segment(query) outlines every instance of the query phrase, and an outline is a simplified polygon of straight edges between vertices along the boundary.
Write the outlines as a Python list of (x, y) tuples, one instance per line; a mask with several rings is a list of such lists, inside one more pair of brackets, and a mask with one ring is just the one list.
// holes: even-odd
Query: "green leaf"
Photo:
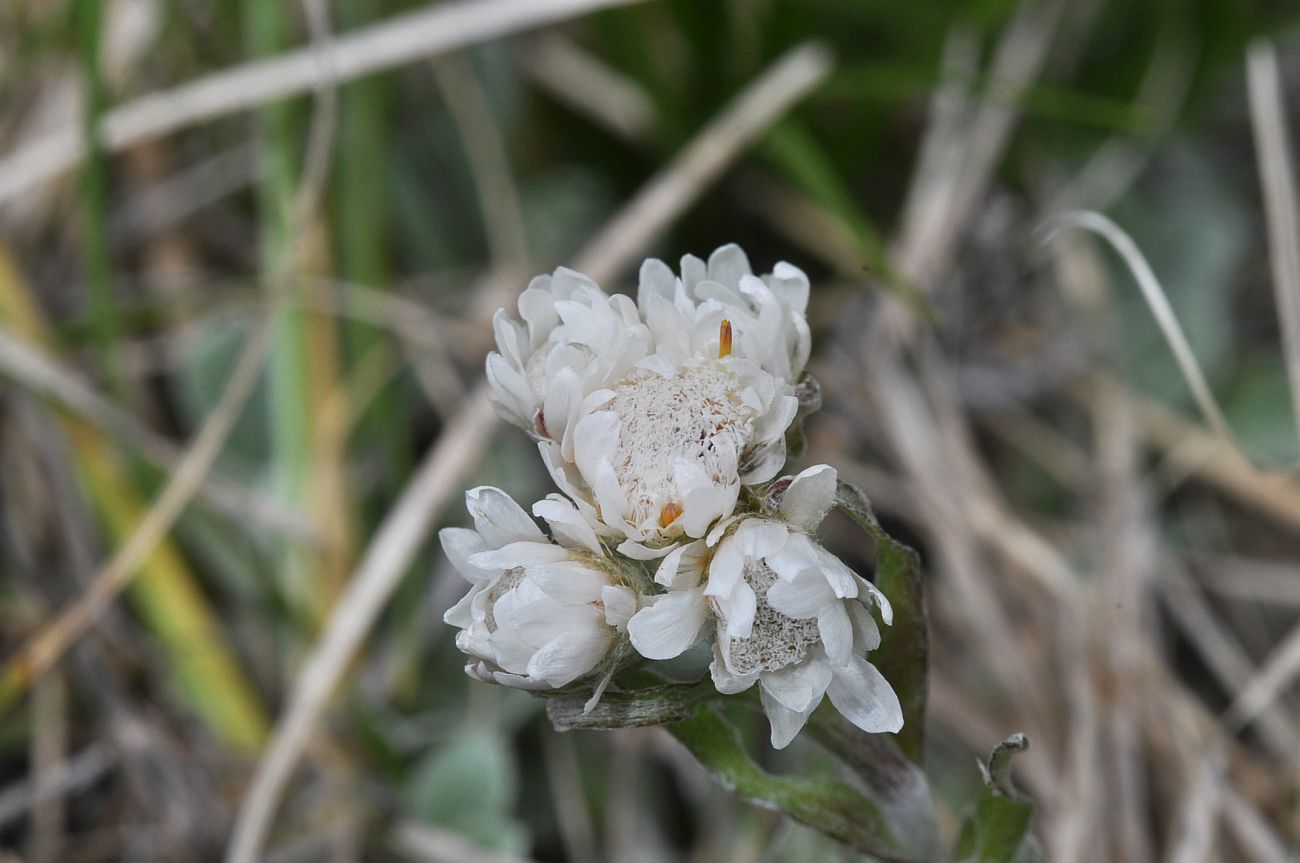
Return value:
[(1040, 846), (1030, 831), (1033, 806), (1012, 785), (1009, 774), (1011, 758), (1028, 747), (1028, 739), (1022, 734), (1015, 734), (995, 748), (986, 765), (980, 764), (987, 791), (967, 817), (960, 832), (954, 856), (959, 863), (1034, 863), (1045, 859)]
[(914, 550), (891, 537), (880, 525), (864, 492), (851, 484), (839, 481), (835, 505), (873, 538), (875, 545), (875, 583), (888, 599), (893, 609), (893, 625), (882, 629), (882, 645), (872, 654), (871, 661), (893, 686), (902, 706), (905, 722), (897, 737), (900, 748), (914, 763), (921, 764), (923, 750), (928, 662), (928, 622), (925, 595), (918, 555)]
[(928, 781), (922, 770), (904, 755), (895, 735), (867, 733), (853, 725), (828, 704), (824, 703), (813, 713), (807, 729), (822, 746), (835, 755), (863, 781), (863, 791), (879, 809), (892, 830), (900, 837), (905, 850), (910, 856), (927, 860), (941, 859), (938, 820)]
[(774, 776), (759, 768), (743, 749), (737, 731), (712, 706), (702, 706), (693, 717), (667, 726), (668, 730), (727, 788), (748, 802), (781, 812), (861, 852), (885, 861), (917, 861), (928, 858), (913, 855), (879, 806), (858, 790), (840, 781), (807, 777)]
[(517, 798), (519, 779), (507, 742), (491, 731), (470, 730), (458, 736), (430, 755), (414, 769), (403, 791), (403, 802), (413, 815), (429, 823), (447, 827), (473, 840), (483, 848), (521, 853), (527, 846), (522, 826), (510, 815)]

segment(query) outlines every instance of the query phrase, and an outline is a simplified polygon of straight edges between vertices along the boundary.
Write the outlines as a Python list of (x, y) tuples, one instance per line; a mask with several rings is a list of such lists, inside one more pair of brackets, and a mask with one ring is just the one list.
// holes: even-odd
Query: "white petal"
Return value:
[(832, 669), (825, 661), (811, 660), (783, 669), (762, 673), (759, 680), (762, 690), (788, 709), (804, 713), (811, 711), (820, 701), (832, 678)]
[(811, 568), (820, 568), (822, 564), (821, 557), (818, 553), (818, 548), (805, 534), (791, 531), (784, 546), (779, 550), (766, 556), (766, 562), (778, 575), (783, 580), (791, 580)]
[(822, 547), (816, 546), (816, 551), (823, 576), (838, 597), (856, 597), (859, 592), (859, 583), (865, 581), (837, 557)]
[(542, 403), (537, 432), (564, 445), (567, 438), (571, 438), (575, 415), (581, 398), (581, 382), (577, 373), (573, 369), (565, 367), (557, 370), (548, 378)]
[(744, 566), (744, 558), (732, 542), (728, 541), (720, 545), (709, 566), (705, 594), (709, 596), (728, 596), (741, 578)]
[(708, 260), (708, 278), (729, 287), (737, 286), (743, 277), (752, 275), (750, 264), (743, 250), (737, 244), (727, 244), (716, 249), (710, 256)]
[(686, 590), (699, 588), (703, 578), (701, 557), (705, 548), (699, 541), (675, 547), (662, 561), (655, 574), (655, 581), (671, 590)]
[(767, 591), (767, 601), (773, 609), (786, 616), (797, 619), (806, 619), (816, 617), (827, 607), (840, 602), (818, 570), (808, 569), (791, 580), (777, 580)]
[(799, 401), (794, 395), (780, 395), (775, 397), (755, 424), (754, 431), (754, 438), (761, 441), (775, 441), (783, 438), (798, 413)]
[(555, 297), (547, 290), (542, 290), (531, 286), (521, 293), (517, 304), (520, 316), (526, 323), (530, 339), (530, 347), (535, 350), (544, 342), (559, 321), (554, 306)]
[(622, 586), (606, 584), (601, 589), (600, 600), (604, 608), (605, 623), (621, 631), (625, 629), (633, 616), (637, 613), (637, 596), (631, 589)]
[(704, 536), (710, 526), (718, 519), (729, 515), (738, 500), (739, 482), (726, 487), (710, 485), (696, 488), (685, 494), (683, 503), (682, 526), (687, 536), (698, 538)]
[(583, 603), (597, 601), (601, 596), (602, 588), (608, 585), (607, 575), (576, 561), (564, 560), (559, 562), (529, 567), (526, 571), (526, 577), (545, 593), (558, 600), (570, 603)]
[(530, 345), (525, 344), (524, 328), (503, 309), (498, 309), (494, 314), (491, 321), (496, 343), (501, 354), (505, 357), (517, 368), (521, 368), (527, 359)]
[(703, 260), (693, 255), (687, 254), (680, 259), (680, 269), (682, 282), (687, 293), (694, 299), (694, 286), (707, 278), (707, 265)]
[(854, 639), (854, 649), (858, 651), (872, 651), (879, 647), (881, 640), (880, 630), (865, 604), (859, 601), (849, 601), (846, 606), (853, 627)]
[(665, 556), (673, 551), (673, 546), (669, 545), (659, 548), (652, 548), (633, 540), (629, 539), (619, 544), (616, 550), (621, 554), (636, 560), (655, 560)]
[(579, 471), (588, 482), (594, 485), (601, 464), (608, 461), (618, 446), (621, 424), (618, 415), (611, 411), (598, 411), (587, 415), (578, 421), (574, 430), (574, 458)]
[(773, 749), (783, 749), (790, 743), (806, 723), (811, 711), (803, 712), (791, 710), (769, 695), (766, 690), (760, 690), (760, 700), (764, 711), (768, 718), (771, 732), (770, 738)]
[(466, 492), (466, 503), (475, 523), (475, 527), (488, 547), (496, 548), (511, 542), (522, 541), (545, 542), (545, 536), (524, 510), (504, 491), (490, 486), (479, 486)]
[(809, 532), (815, 531), (834, 502), (837, 480), (837, 471), (829, 465), (816, 465), (805, 470), (794, 477), (784, 494), (779, 512), (795, 526)]
[(589, 672), (604, 658), (611, 646), (612, 635), (608, 629), (592, 627), (567, 633), (551, 641), (535, 653), (529, 661), (527, 670), (530, 677), (544, 681), (555, 689), (564, 686)]
[(740, 468), (739, 478), (745, 485), (754, 485), (764, 483), (776, 476), (784, 466), (787, 459), (786, 443), (783, 434), (773, 440), (753, 448)]
[(677, 374), (678, 368), (674, 357), (666, 353), (656, 353), (639, 360), (636, 364), (636, 368), (646, 370), (665, 378), (670, 378)]
[(646, 260), (642, 263), (639, 273), (637, 302), (643, 312), (651, 296), (659, 296), (664, 298), (671, 299), (675, 291), (676, 278), (670, 267), (661, 260), (651, 258)]
[(801, 314), (806, 310), (810, 289), (808, 277), (801, 269), (782, 260), (774, 266), (769, 286), (792, 311)]
[(477, 531), (455, 527), (439, 530), (439, 537), (444, 553), (457, 571), (472, 583), (487, 575), (478, 567), (473, 566), (470, 562), (471, 556), (484, 550), (484, 543)]
[(841, 666), (847, 663), (852, 655), (853, 647), (853, 628), (848, 612), (845, 607), (845, 601), (841, 600), (824, 607), (818, 615), (818, 629), (828, 658), (833, 665)]
[(859, 575), (855, 574), (855, 579), (860, 588), (859, 595), (864, 591), (869, 595), (880, 610), (883, 622), (887, 625), (892, 625), (893, 616), (892, 607), (887, 597), (876, 585)]
[(627, 499), (609, 460), (602, 460), (595, 468), (593, 488), (603, 521), (612, 527), (622, 528), (626, 525)]
[(485, 371), (493, 401), (505, 418), (531, 434), (534, 430), (532, 418), (537, 406), (537, 397), (523, 375), (517, 370), (500, 354), (494, 352), (489, 354), (485, 362)]
[(567, 558), (568, 552), (561, 547), (547, 542), (513, 542), (501, 547), (477, 553), (470, 557), (470, 564), (487, 569), (509, 570), (518, 567), (529, 567), (562, 561)]
[(551, 688), (545, 681), (535, 679), (522, 675), (501, 671), (486, 670), (486, 663), (478, 663), (478, 672), (471, 675), (487, 674), (487, 677), (479, 677), (487, 682), (527, 691), (539, 691)]
[(653, 604), (637, 612), (628, 624), (628, 631), (633, 647), (646, 659), (661, 660), (674, 658), (694, 646), (703, 636), (707, 621), (707, 610), (703, 595), (695, 590), (673, 591), (654, 598)]
[(721, 637), (714, 645), (714, 658), (710, 665), (710, 674), (716, 689), (723, 694), (735, 694), (748, 690), (759, 677), (757, 672), (742, 675), (731, 672), (729, 660), (726, 649), (727, 640)]
[(875, 667), (861, 657), (853, 656), (847, 665), (836, 669), (827, 693), (837, 710), (856, 726), (869, 733), (896, 732), (901, 728), (904, 721), (899, 701), (891, 686)]
[(443, 621), (452, 626), (462, 629), (470, 627), (474, 622), (471, 608), (478, 593), (487, 588), (485, 583), (471, 588), (462, 599), (446, 611), (443, 616)]
[(598, 554), (603, 552), (594, 530), (571, 501), (557, 494), (550, 494), (546, 499), (536, 502), (533, 506), (533, 515), (542, 518), (547, 522), (556, 538), (561, 544), (571, 548), (581, 547)]
[(757, 607), (757, 597), (751, 586), (746, 581), (741, 581), (735, 585), (730, 595), (718, 603), (726, 620), (727, 635), (732, 638), (750, 638)]
[(599, 295), (603, 295), (603, 293), (591, 278), (581, 272), (565, 267), (558, 267), (553, 273), (550, 284), (550, 290), (554, 296), (560, 299), (566, 299), (583, 290), (591, 291)]
[(737, 529), (732, 540), (744, 556), (751, 559), (765, 558), (781, 550), (786, 544), (789, 530), (781, 522), (768, 519), (754, 518), (745, 520)]

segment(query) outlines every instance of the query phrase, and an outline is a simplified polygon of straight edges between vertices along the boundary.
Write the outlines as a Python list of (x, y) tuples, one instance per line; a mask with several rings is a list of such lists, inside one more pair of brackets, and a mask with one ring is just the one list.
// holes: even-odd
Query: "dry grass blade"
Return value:
[(1221, 442), (1239, 453), (1242, 452), (1211, 390), (1163, 289), (1147, 261), (1131, 238), (1110, 219), (1098, 212), (1078, 211), (1055, 217), (1048, 225), (1048, 238), (1065, 228), (1080, 228), (1094, 233), (1106, 241), (1119, 254), (1130, 271), (1173, 353), (1180, 370), (1203, 416)]
[(1211, 756), (1197, 764), (1194, 777), (1181, 802), (1176, 835), (1180, 838), (1166, 857), (1171, 863), (1205, 863), (1218, 859), (1215, 855), (1217, 827), (1222, 803), (1221, 777), (1217, 757)]
[(579, 257), (574, 267), (590, 274), (612, 274), (637, 256), (647, 241), (646, 225), (655, 225), (654, 233), (681, 214), (707, 183), (716, 178), (737, 153), (791, 105), (808, 93), (828, 75), (832, 61), (824, 46), (807, 43), (790, 51), (688, 144), (669, 168), (661, 172), (588, 243), (587, 252)]
[(435, 78), (458, 133), (470, 170), (486, 230), (490, 257), (498, 265), (521, 264), (529, 258), (519, 195), (511, 171), (505, 142), (496, 123), (486, 94), (480, 85), (473, 65), (466, 56), (451, 55), (434, 63)]
[(195, 440), (169, 477), (154, 503), (128, 539), (96, 574), (89, 589), (26, 644), (0, 670), (0, 708), (8, 703), (59, 660), (71, 644), (85, 632), (113, 601), (167, 532), (197, 491), (216, 459), (255, 383), (270, 344), (272, 318), (268, 315), (258, 326), (240, 355), (224, 391)]
[[(278, 802), (339, 679), (428, 533), (433, 520), (486, 448), (495, 419), (485, 382), (480, 382), (416, 472), (376, 533), (318, 641), (307, 658), (241, 808), (226, 858), (229, 863), (253, 863), (263, 847)], [(760, 133), (818, 84), (829, 71), (829, 58), (819, 46), (805, 45), (792, 50), (751, 86), (627, 204), (577, 258), (574, 264), (599, 282), (609, 280), (628, 264)]]
[(1157, 401), (1129, 390), (1129, 397), (1136, 405), (1144, 435), (1164, 451), (1167, 463), (1176, 470), (1180, 479), (1187, 475), (1194, 475), (1228, 495), (1292, 530), (1300, 530), (1300, 484), (1290, 475), (1264, 472), (1253, 465), (1235, 449), (1224, 447), (1220, 439), (1195, 423), (1181, 417)]
[[(1228, 628), (1214, 615), (1212, 607), (1200, 594), (1191, 579), (1178, 566), (1170, 565), (1165, 570), (1164, 598), (1174, 620), (1183, 631), (1185, 636), (1200, 654), (1211, 672), (1229, 693), (1240, 694), (1255, 671), (1254, 665)], [(1261, 712), (1260, 731), (1265, 742), (1279, 758), (1285, 758), (1295, 751), (1297, 739), (1293, 725), (1282, 711), (1266, 710)]]
[[(156, 467), (165, 471), (175, 470), (182, 456), (180, 449), (94, 390), (73, 371), (38, 349), (0, 328), (0, 373), (41, 396), (52, 399), (61, 406), (125, 442)], [(298, 539), (317, 540), (317, 531), (307, 516), (244, 486), (215, 474), (205, 477), (197, 493), (202, 500), (241, 523), (265, 527)]]
[(1300, 431), (1300, 207), (1296, 195), (1296, 180), (1285, 116), (1284, 102), (1276, 55), (1271, 43), (1258, 40), (1250, 45), (1247, 58), (1248, 93), (1268, 231), (1271, 268), (1296, 427)]
[(95, 744), (74, 755), (39, 777), (30, 778), (0, 790), (0, 826), (7, 825), (29, 811), (50, 795), (73, 793), (99, 780), (117, 764), (118, 756), (106, 746)]
[(1225, 715), (1225, 722), (1231, 728), (1239, 728), (1251, 722), (1272, 704), (1282, 691), (1292, 684), (1300, 672), (1300, 625), (1296, 625), (1274, 649), (1258, 671), (1241, 689), (1237, 697)]
[[(105, 113), (102, 124), (103, 146), (111, 152), (215, 118), (251, 109), (282, 98), (306, 93), (323, 83), (338, 83), (461, 47), (603, 8), (632, 4), (643, 0), (459, 0), (403, 15), (335, 40), (323, 59), (309, 46), (268, 59), (250, 62), (133, 101)], [(72, 124), (0, 160), (0, 204), (76, 166), (86, 155), (85, 143), (80, 128)]]
[(548, 35), (538, 39), (523, 58), (529, 74), (538, 84), (577, 111), (592, 118), (600, 125), (632, 143), (644, 142), (652, 132), (655, 116), (654, 103), (641, 86), (561, 36)]

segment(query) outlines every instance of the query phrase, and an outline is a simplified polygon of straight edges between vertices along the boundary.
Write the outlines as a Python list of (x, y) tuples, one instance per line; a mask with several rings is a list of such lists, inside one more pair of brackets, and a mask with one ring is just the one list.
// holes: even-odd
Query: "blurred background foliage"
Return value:
[[(793, 46), (812, 38), (833, 49), (835, 69), (810, 97), (782, 117), (646, 251), (670, 259), (738, 241), (760, 270), (789, 259), (813, 276), (814, 370), (826, 383), (827, 410), (806, 459), (853, 465), (887, 518), (931, 563), (933, 591), (943, 591), (952, 568), (912, 506), (891, 460), (849, 380), (871, 308), (902, 295), (948, 358), (981, 455), (1010, 508), (1103, 582), (1093, 513), (1088, 380), (1111, 372), (1138, 403), (1192, 416), (1191, 402), (1166, 344), (1123, 270), (1098, 257), (1111, 287), (1082, 313), (1045, 263), (1041, 221), (1071, 205), (1102, 208), (1130, 232), (1162, 280), (1233, 426), (1256, 458), (1287, 463), (1299, 455), (1278, 335), (1242, 61), (1250, 38), (1276, 40), (1290, 109), (1300, 108), (1300, 56), (1295, 5), (1237, 0), (1072, 1), (656, 0), (612, 9), (369, 75), (340, 87), (327, 171), (303, 219), (296, 208), (311, 141), (312, 96), (286, 99), (110, 152), (95, 136), (79, 169), (0, 203), (0, 327), (67, 365), (139, 423), (183, 446), (216, 405), (272, 282), (287, 281), (294, 300), (278, 315), (267, 365), (215, 469), (312, 525), (323, 543), (290, 538), (251, 512), (240, 518), (200, 501), (189, 507), (117, 605), (29, 692), (9, 693), (0, 724), (0, 846), (27, 860), (217, 860), (270, 722), (377, 525), (480, 373), (492, 313), (533, 275), (562, 263), (741, 90)], [(470, 859), (471, 848), (503, 853), (483, 860), (827, 860), (842, 853), (823, 838), (729, 799), (659, 733), (555, 734), (529, 696), (469, 683), (441, 615), (464, 585), (427, 544), (368, 640), (277, 820), (269, 859)], [(1150, 709), (1185, 703), (1213, 721), (1234, 700), (1232, 668), (1249, 677), (1272, 656), (1300, 608), (1298, 519), (1265, 515), (1155, 434), (1139, 463), (1146, 486), (1144, 627), (1164, 677)], [(0, 1), (0, 159), (69, 124), (93, 130), (107, 107), (309, 42), (310, 23), (299, 4), (256, 0)], [(1057, 859), (1135, 859), (1134, 847), (1172, 856), (1202, 812), (1157, 776), (1171, 756), (1153, 736), (1132, 757), (1148, 794), (1087, 809), (1103, 841), (1079, 842), (1077, 787), (1109, 788), (1106, 777), (1079, 778), (1078, 710), (1106, 711), (1109, 680), (1094, 679), (1103, 703), (1078, 698), (1044, 659), (1034, 696), (1002, 687), (979, 645), (982, 628), (939, 600), (935, 624), (938, 695), (927, 757), (949, 833), (980, 783), (974, 759), (1012, 730), (1027, 730), (1035, 744), (1039, 829)], [(132, 442), (49, 406), (10, 374), (0, 394), (1, 641), (8, 659), (85, 588), (96, 566), (127, 537), (166, 477)], [(942, 280), (917, 286), (890, 259), (937, 89), (952, 82), (951, 56), (972, 51), (971, 97), (1018, 116)], [(1296, 751), (1285, 761), (1259, 730), (1227, 727), (1213, 748), (1223, 811), (1243, 806), (1274, 845), (1249, 843), (1227, 827), (1190, 859), (1261, 859), (1259, 848), (1296, 848)], [(551, 489), (525, 437), (502, 430), (471, 478), (533, 501)], [(987, 61), (1037, 7), (1050, 10), (1050, 45), (1032, 82), (1010, 95)], [(1050, 653), (1055, 616), (1038, 598), (1005, 607), (1012, 644)], [(423, 7), (395, 0), (331, 0), (327, 23), (341, 35)], [(763, 756), (772, 769), (834, 770), (813, 745)], [(1213, 647), (1178, 622), (1187, 594), (1212, 618)], [(1274, 692), (1283, 741), (1295, 739), (1295, 690)], [(1178, 600), (1164, 599), (1162, 554), (1185, 564)], [(1104, 150), (1128, 153), (1132, 166), (1098, 176), (1085, 168)], [(1008, 565), (984, 554), (965, 565), (994, 582)], [(1251, 575), (1217, 588), (1199, 568)], [(510, 291), (491, 290), (484, 273), (510, 274)], [(861, 563), (847, 530), (830, 542)], [(1195, 744), (1169, 738), (1183, 768)], [(1122, 775), (1123, 752), (1094, 771)], [(762, 721), (739, 716), (761, 745)], [(464, 520), (454, 500), (444, 523)], [(1142, 838), (1116, 838), (1136, 822)]]

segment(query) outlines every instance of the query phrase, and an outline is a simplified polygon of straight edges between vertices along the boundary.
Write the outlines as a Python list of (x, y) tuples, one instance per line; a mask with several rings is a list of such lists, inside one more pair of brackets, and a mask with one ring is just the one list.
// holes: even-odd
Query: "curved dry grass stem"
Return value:
[[(259, 857), (281, 797), (339, 680), (428, 534), (439, 511), (458, 489), (487, 446), (496, 422), (485, 381), (480, 381), (419, 467), (377, 531), (306, 660), (241, 807), (226, 858), (227, 863), (252, 863)], [(794, 48), (752, 84), (619, 211), (575, 259), (575, 265), (600, 283), (615, 277), (723, 171), (745, 147), (825, 78), (830, 69), (830, 57), (821, 45), (807, 44)]]
[[(0, 328), (0, 374), (42, 397), (49, 398), (63, 408), (120, 439), (160, 470), (175, 470), (184, 455), (176, 445), (97, 392), (72, 369), (5, 330)], [(296, 539), (316, 542), (319, 538), (316, 527), (306, 515), (251, 488), (212, 472), (205, 477), (196, 494), (216, 510), (243, 523), (275, 531)]]
[(1118, 253), (1133, 276), (1162, 333), (1169, 345), (1180, 370), (1202, 415), (1219, 441), (1249, 461), (1230, 428), (1161, 285), (1147, 261), (1130, 236), (1105, 215), (1090, 211), (1074, 211), (1052, 218), (1045, 226), (1047, 241), (1064, 229), (1075, 228), (1092, 232), (1106, 241)]
[(127, 540), (96, 574), (90, 588), (52, 622), (40, 630), (0, 671), (0, 707), (19, 694), (57, 662), (67, 650), (106, 610), (163, 538), (200, 487), (216, 459), (255, 383), (271, 341), (271, 331), (269, 315), (258, 326), (242, 350), (224, 391), (195, 440), (176, 466), (156, 500)]
[[(323, 84), (336, 84), (451, 50), (599, 9), (636, 3), (644, 0), (460, 0), (405, 14), (335, 40), (322, 60), (310, 46), (274, 57), (252, 61), (140, 98), (106, 112), (101, 127), (103, 147), (110, 152), (222, 116), (245, 111), (279, 99), (306, 93)], [(77, 166), (87, 153), (81, 127), (72, 123), (0, 160), (0, 203), (7, 202)]]
[(1296, 428), (1300, 432), (1300, 205), (1297, 201), (1295, 173), (1285, 115), (1284, 101), (1276, 54), (1271, 43), (1261, 39), (1252, 43), (1247, 54), (1248, 92), (1268, 233), (1271, 270)]

